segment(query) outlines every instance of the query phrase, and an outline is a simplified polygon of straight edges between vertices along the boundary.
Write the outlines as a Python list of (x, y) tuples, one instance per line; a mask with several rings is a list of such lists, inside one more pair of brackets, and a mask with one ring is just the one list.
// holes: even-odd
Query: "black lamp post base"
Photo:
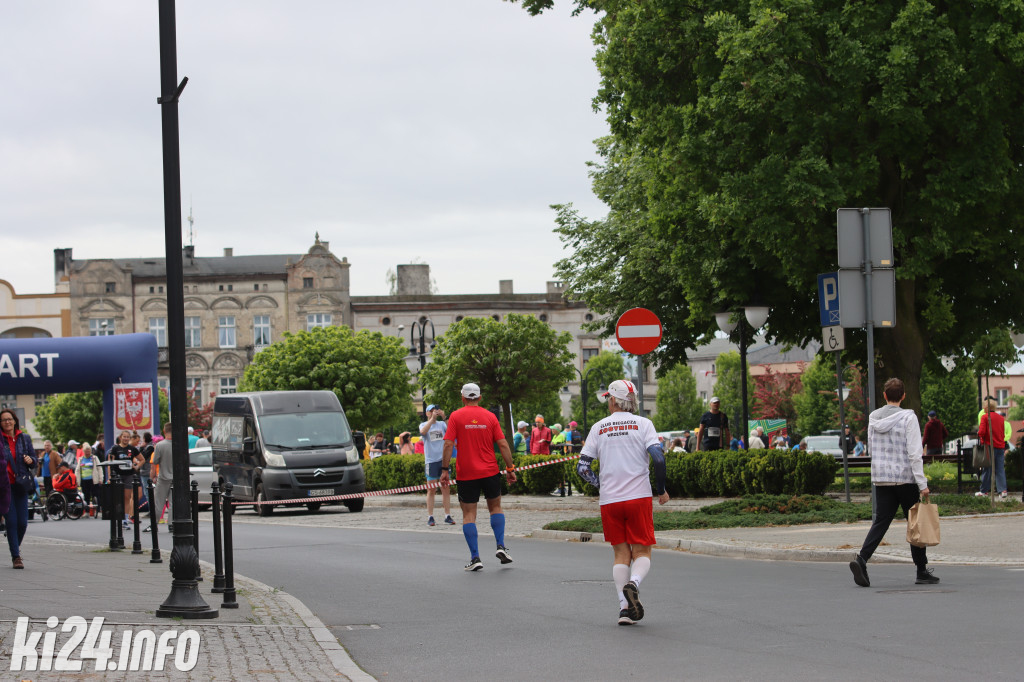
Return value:
[(172, 581), (172, 590), (165, 602), (156, 610), (155, 615), (162, 618), (210, 619), (219, 617), (219, 609), (208, 606), (202, 598), (198, 589), (198, 584), (193, 580), (191, 585), (181, 585), (176, 581)]

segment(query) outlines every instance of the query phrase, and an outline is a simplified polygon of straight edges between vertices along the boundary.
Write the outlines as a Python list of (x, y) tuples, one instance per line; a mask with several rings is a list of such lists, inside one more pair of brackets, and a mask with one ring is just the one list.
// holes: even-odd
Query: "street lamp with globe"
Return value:
[[(749, 325), (755, 334), (766, 322), (770, 311), (768, 306), (746, 306), (742, 308), (744, 315), (740, 318), (735, 310), (715, 314), (716, 321), (721, 331), (730, 336), (738, 326), (741, 367), (741, 386), (742, 418), (739, 433), (745, 437), (749, 426), (747, 372), (747, 336), (746, 325)], [(727, 443), (722, 445), (727, 447)]]

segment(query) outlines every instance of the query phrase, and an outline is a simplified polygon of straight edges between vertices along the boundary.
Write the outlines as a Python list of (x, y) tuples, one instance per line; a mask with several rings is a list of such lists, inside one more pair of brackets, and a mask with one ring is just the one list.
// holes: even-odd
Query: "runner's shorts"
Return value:
[(481, 492), (487, 500), (493, 499), (501, 496), (501, 474), (496, 474), (489, 477), (478, 479), (466, 480), (458, 479), (457, 484), (458, 498), (461, 503), (474, 504), (478, 503)]
[(645, 497), (620, 502), (610, 503), (601, 506), (601, 516), (604, 536), (606, 541), (613, 545), (627, 543), (631, 545), (653, 546), (656, 542), (654, 533), (652, 497)]
[(426, 477), (427, 481), (432, 481), (439, 480), (442, 467), (442, 461), (440, 460), (433, 462), (426, 462), (425, 468), (426, 470)]

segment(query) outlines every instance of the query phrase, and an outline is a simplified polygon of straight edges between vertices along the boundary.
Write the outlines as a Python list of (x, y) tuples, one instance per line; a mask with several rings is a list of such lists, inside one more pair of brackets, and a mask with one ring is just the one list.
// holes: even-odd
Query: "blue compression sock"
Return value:
[(471, 552), (471, 558), (477, 557), (479, 556), (478, 543), (478, 531), (475, 523), (463, 523), (463, 532), (467, 543)]
[(495, 536), (497, 545), (504, 546), (505, 515), (501, 513), (490, 515), (490, 525)]

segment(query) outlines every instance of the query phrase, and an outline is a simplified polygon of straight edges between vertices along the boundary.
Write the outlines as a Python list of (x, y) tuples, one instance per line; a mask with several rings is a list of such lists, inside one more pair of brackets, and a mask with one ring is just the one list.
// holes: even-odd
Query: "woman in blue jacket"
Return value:
[(6, 408), (0, 411), (0, 448), (3, 452), (5, 474), (10, 487), (10, 503), (5, 515), (8, 542), (13, 562), (13, 569), (23, 569), (24, 565), (20, 553), (20, 545), (27, 531), (28, 511), (28, 497), (33, 493), (34, 474), (38, 461), (29, 436), (21, 432), (17, 416), (13, 410)]

